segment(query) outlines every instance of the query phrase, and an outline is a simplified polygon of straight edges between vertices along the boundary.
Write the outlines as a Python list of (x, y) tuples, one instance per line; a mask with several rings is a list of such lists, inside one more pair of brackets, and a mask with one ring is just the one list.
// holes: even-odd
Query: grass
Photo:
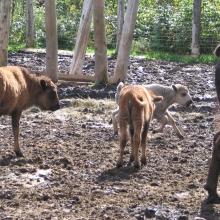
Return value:
[[(189, 55), (183, 55), (166, 52), (158, 51), (152, 51), (142, 52), (135, 50), (134, 49), (131, 53), (131, 56), (136, 57), (140, 57), (144, 58), (148, 60), (159, 60), (173, 62), (178, 62), (188, 64), (194, 64), (198, 63), (207, 64), (214, 64), (217, 62), (218, 58), (212, 54), (203, 54), (197, 57)], [(26, 47), (25, 46), (24, 44), (23, 44), (19, 44), (21, 45), (9, 45), (9, 49), (8, 47), (9, 52), (16, 52)], [(94, 48), (87, 48), (86, 53), (87, 55), (92, 56), (94, 55)], [(115, 50), (113, 49), (108, 49), (107, 51), (107, 55), (110, 56), (115, 56)]]
[[(194, 64), (198, 63), (207, 64), (214, 64), (217, 62), (218, 58), (212, 54), (203, 54), (199, 56), (184, 55), (171, 53), (167, 52), (157, 51), (151, 51), (143, 52), (141, 53), (136, 51), (132, 51), (131, 54), (131, 56), (136, 57), (140, 57), (145, 58), (148, 60), (159, 60), (173, 62), (178, 62), (188, 64)], [(92, 48), (88, 48), (86, 52), (86, 54), (91, 56), (94, 55), (94, 49)], [(107, 51), (107, 55), (109, 56), (113, 56), (116, 54), (115, 53), (114, 49), (110, 49)]]
[(9, 44), (8, 48), (8, 52), (18, 52), (20, 50), (25, 48), (25, 44), (13, 45), (15, 44)]
[(133, 53), (131, 54), (135, 56), (140, 55), (147, 59), (152, 60), (160, 60), (172, 62), (177, 62), (189, 64), (199, 63), (208, 64), (213, 64), (217, 62), (217, 57), (212, 54), (203, 54), (199, 56), (183, 55), (176, 54), (165, 52), (150, 51), (143, 54), (135, 53)]

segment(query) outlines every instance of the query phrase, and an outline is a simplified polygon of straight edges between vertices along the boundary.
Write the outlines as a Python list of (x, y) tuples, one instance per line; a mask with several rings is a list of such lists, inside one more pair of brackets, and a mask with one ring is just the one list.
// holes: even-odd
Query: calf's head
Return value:
[(41, 78), (39, 82), (40, 84), (40, 91), (38, 94), (37, 101), (37, 105), (43, 110), (49, 110), (54, 111), (59, 109), (60, 107), (59, 100), (57, 92), (57, 88), (56, 85), (48, 78), (45, 77)]
[(189, 91), (187, 87), (180, 84), (175, 84), (177, 85), (172, 85), (172, 87), (175, 93), (175, 103), (177, 103), (181, 105), (189, 107), (188, 106), (193, 103), (193, 101), (189, 93)]

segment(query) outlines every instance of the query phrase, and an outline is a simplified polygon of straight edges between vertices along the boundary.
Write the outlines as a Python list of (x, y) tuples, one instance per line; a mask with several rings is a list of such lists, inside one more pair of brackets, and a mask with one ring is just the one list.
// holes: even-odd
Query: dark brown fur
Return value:
[(141, 163), (146, 165), (146, 142), (147, 134), (150, 122), (152, 118), (154, 109), (155, 107), (154, 102), (162, 100), (162, 97), (158, 97), (146, 90), (143, 86), (137, 85), (129, 85), (124, 87), (123, 87), (120, 93), (119, 106), (119, 121), (120, 143), (120, 155), (118, 160), (117, 167), (121, 167), (123, 163), (123, 159), (124, 149), (126, 144), (127, 138), (127, 129), (129, 125), (129, 129), (131, 138), (131, 151), (130, 162), (134, 162), (134, 166), (138, 168), (140, 167), (139, 157), (138, 156), (140, 144), (142, 148), (142, 152)]
[(21, 150), (20, 150), (18, 138), (19, 134), (19, 122), (22, 111), (34, 105), (38, 106), (43, 110), (55, 110), (59, 108), (59, 102), (56, 85), (46, 76), (36, 76), (30, 73), (26, 68), (15, 66), (9, 66), (5, 67), (0, 67), (0, 115), (11, 115), (12, 119), (12, 125), (14, 137), (14, 150), (17, 156), (22, 156)]
[[(214, 139), (213, 144), (214, 145), (213, 150), (211, 161), (208, 174), (207, 180), (206, 184), (204, 188), (208, 191), (208, 195), (207, 202), (210, 203), (220, 203), (220, 198), (217, 192), (217, 186), (220, 170), (220, 131), (215, 135)], [(215, 84), (218, 100), (220, 104), (220, 61), (219, 61), (216, 66), (215, 73)], [(219, 57), (220, 55), (220, 43), (215, 49), (214, 54)]]

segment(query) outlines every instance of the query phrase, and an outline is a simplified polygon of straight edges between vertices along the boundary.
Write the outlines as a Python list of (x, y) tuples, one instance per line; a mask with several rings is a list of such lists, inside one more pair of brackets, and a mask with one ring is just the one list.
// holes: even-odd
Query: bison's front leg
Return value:
[(19, 144), (19, 123), (21, 115), (21, 112), (19, 111), (14, 111), (11, 116), (12, 116), (12, 126), (14, 138), (14, 149), (15, 153), (18, 157), (22, 157), (23, 155), (20, 149)]
[(205, 186), (203, 187), (208, 191), (208, 195), (207, 202), (210, 203), (220, 203), (220, 198), (217, 193), (217, 187), (218, 179), (220, 171), (220, 132), (219, 132), (215, 135), (214, 140), (214, 146), (213, 150), (212, 157), (209, 169), (207, 181)]

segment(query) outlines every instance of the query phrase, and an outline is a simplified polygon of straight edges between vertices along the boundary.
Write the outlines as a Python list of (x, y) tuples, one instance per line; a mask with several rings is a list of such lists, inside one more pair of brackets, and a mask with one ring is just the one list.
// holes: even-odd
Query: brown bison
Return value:
[[(220, 198), (217, 192), (217, 187), (218, 179), (220, 172), (220, 132), (219, 132), (215, 135), (214, 139), (213, 144), (214, 145), (213, 150), (211, 162), (209, 169), (208, 176), (206, 184), (204, 188), (208, 191), (208, 195), (207, 202), (210, 203), (220, 203)], [(215, 84), (218, 100), (220, 104), (220, 61), (219, 61), (216, 66), (215, 73)], [(220, 57), (220, 43), (216, 48), (214, 52), (215, 55), (219, 57)]]
[(155, 102), (162, 100), (162, 96), (156, 96), (141, 85), (129, 85), (125, 86), (121, 89), (119, 101), (119, 123), (120, 145), (120, 155), (117, 163), (117, 167), (121, 167), (123, 163), (123, 159), (124, 149), (126, 144), (127, 138), (127, 129), (129, 125), (129, 129), (131, 138), (131, 148), (130, 163), (134, 161), (134, 165), (137, 169), (140, 167), (139, 156), (138, 157), (140, 144), (142, 149), (141, 163), (144, 165), (146, 164), (146, 142), (147, 134), (150, 122), (152, 118), (155, 107), (154, 101)]
[(32, 74), (25, 68), (17, 66), (9, 66), (5, 67), (0, 67), (0, 115), (11, 115), (12, 119), (12, 125), (14, 137), (14, 150), (17, 156), (23, 156), (19, 146), (18, 135), (19, 137), (19, 123), (22, 111), (34, 105), (39, 107), (43, 110), (55, 110), (59, 109), (59, 102), (56, 85), (48, 78), (45, 76), (36, 76)]

